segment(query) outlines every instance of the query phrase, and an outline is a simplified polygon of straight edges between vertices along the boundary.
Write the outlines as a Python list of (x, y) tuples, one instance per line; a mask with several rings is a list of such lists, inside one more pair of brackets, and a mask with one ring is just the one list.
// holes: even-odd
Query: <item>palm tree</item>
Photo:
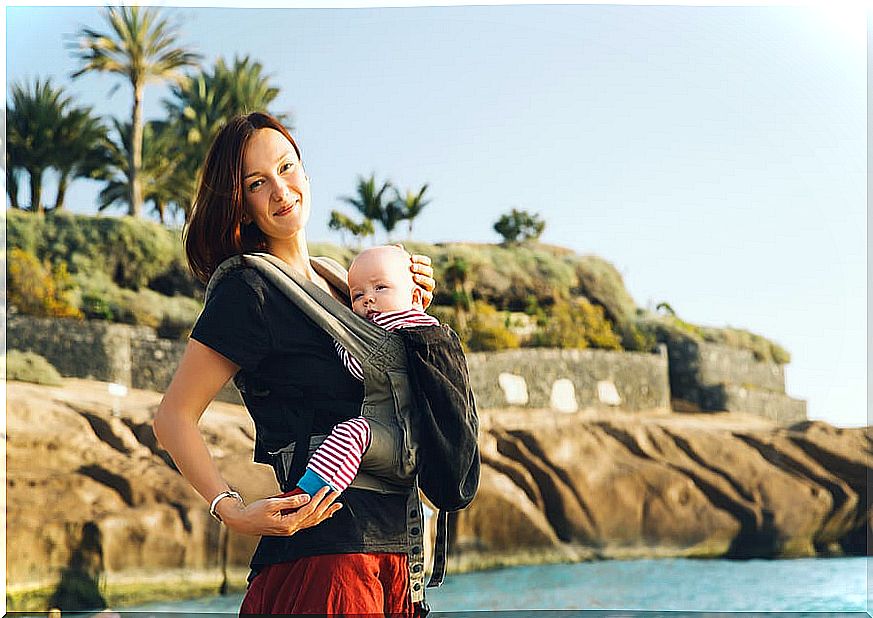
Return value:
[(401, 213), (401, 218), (407, 220), (408, 224), (408, 239), (412, 240), (412, 233), (413, 221), (421, 212), (425, 206), (429, 204), (432, 200), (425, 200), (424, 196), (429, 184), (424, 184), (416, 195), (412, 190), (407, 190), (405, 197), (397, 191), (395, 201)]
[[(232, 65), (228, 66), (223, 59), (218, 59), (211, 71), (204, 71), (191, 75), (171, 88), (171, 97), (164, 100), (165, 109), (177, 135), (179, 164), (180, 169), (185, 171), (183, 183), (177, 186), (181, 197), (187, 196), (185, 208), (187, 214), (196, 188), (196, 175), (206, 156), (210, 143), (220, 127), (230, 118), (236, 114), (254, 111), (266, 110), (279, 94), (279, 88), (271, 84), (268, 76), (264, 75), (262, 65), (246, 56), (242, 58), (235, 57)], [(275, 116), (288, 125), (285, 114), (270, 112)]]
[(20, 209), (20, 205), (18, 201), (19, 187), (19, 174), (23, 169), (20, 164), (22, 158), (21, 149), (23, 146), (21, 133), (14, 134), (10, 128), (11, 110), (6, 109), (3, 117), (4, 125), (3, 129), (5, 160), (6, 186), (7, 193), (10, 199), (10, 204), (13, 209)]
[(358, 176), (357, 195), (352, 197), (342, 195), (339, 199), (351, 205), (369, 221), (379, 221), (389, 234), (398, 219), (398, 212), (395, 208), (387, 209), (386, 194), (392, 187), (391, 181), (387, 181), (377, 188), (375, 177), (375, 172), (367, 179), (362, 176)]
[(365, 218), (361, 223), (357, 223), (339, 211), (333, 210), (328, 225), (329, 229), (339, 231), (341, 235), (343, 245), (347, 246), (345, 234), (349, 232), (356, 240), (357, 249), (360, 250), (363, 237), (374, 235), (374, 228), (371, 220)]
[[(174, 154), (176, 141), (175, 136), (166, 122), (153, 121), (145, 124), (143, 134), (143, 155), (140, 179), (142, 183), (143, 199), (145, 203), (151, 203), (161, 223), (165, 223), (168, 208), (173, 205), (180, 206), (174, 188), (178, 176), (177, 159)], [(114, 120), (114, 129), (118, 140), (108, 140), (104, 155), (104, 167), (98, 178), (107, 183), (98, 196), (98, 209), (102, 211), (119, 204), (128, 204), (130, 197), (128, 167), (130, 159), (129, 154), (132, 133), (130, 124)]]
[(466, 332), (467, 326), (466, 314), (472, 307), (472, 297), (470, 287), (469, 276), (471, 268), (469, 263), (465, 258), (458, 256), (452, 256), (446, 266), (443, 274), (446, 285), (452, 289), (452, 303), (454, 308), (459, 332)]
[[(233, 66), (228, 67), (221, 58), (216, 63), (213, 75), (214, 80), (227, 93), (227, 100), (224, 106), (224, 111), (228, 117), (235, 114), (266, 110), (269, 104), (273, 102), (279, 94), (279, 88), (270, 84), (268, 76), (263, 74), (263, 67), (259, 62), (251, 60), (248, 56), (234, 58)], [(273, 114), (280, 120), (285, 121), (285, 114)]]
[(91, 115), (91, 108), (80, 108), (72, 110), (61, 119), (56, 131), (54, 144), (53, 163), (59, 174), (58, 186), (54, 209), (58, 210), (64, 207), (65, 194), (69, 184), (75, 178), (97, 178), (103, 163), (100, 151), (108, 139), (107, 130), (100, 120)]
[(405, 218), (403, 208), (399, 203), (392, 201), (387, 204), (384, 208), (380, 222), (386, 231), (387, 242), (392, 243), (392, 234), (398, 222)]
[(157, 10), (135, 6), (108, 7), (106, 17), (111, 29), (110, 33), (104, 33), (85, 27), (79, 32), (80, 42), (74, 56), (82, 62), (82, 67), (72, 75), (76, 78), (91, 71), (116, 73), (129, 79), (133, 92), (133, 102), (131, 114), (132, 137), (127, 173), (130, 193), (129, 204), (129, 214), (138, 217), (143, 199), (141, 182), (138, 176), (141, 170), (143, 133), (142, 103), (144, 87), (149, 81), (178, 80), (184, 78), (180, 69), (197, 64), (199, 56), (176, 45), (177, 35), (176, 30), (167, 20), (160, 18)]
[(7, 193), (10, 199), (10, 204), (13, 209), (20, 209), (20, 205), (18, 201), (19, 187), (19, 180), (18, 175), (20, 168), (13, 166), (7, 142), (5, 160), (6, 182)]
[[(7, 138), (8, 142), (7, 189), (16, 195), (11, 194), (13, 207), (17, 206), (17, 195), (18, 183), (15, 174), (22, 169), (28, 173), (30, 184), (30, 210), (43, 213), (42, 194), (42, 183), (44, 172), (51, 167), (55, 157), (54, 144), (58, 127), (61, 125), (71, 101), (62, 88), (53, 86), (50, 79), (43, 81), (36, 79), (31, 90), (24, 84), (13, 84), (11, 91), (12, 107), (7, 110)], [(12, 174), (12, 183), (8, 182)]]

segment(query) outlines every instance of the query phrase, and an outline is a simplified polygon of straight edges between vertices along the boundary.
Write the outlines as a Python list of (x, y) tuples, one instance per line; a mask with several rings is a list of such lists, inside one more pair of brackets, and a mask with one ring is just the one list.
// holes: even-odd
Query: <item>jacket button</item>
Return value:
[(409, 517), (413, 519), (417, 518), (418, 514), (416, 511), (410, 511), (409, 516)]
[(421, 552), (421, 547), (419, 546), (415, 546), (412, 548), (412, 552), (415, 554), (417, 554)]
[(420, 529), (417, 527), (413, 527), (410, 532), (414, 535), (419, 535), (420, 533)]
[(422, 565), (420, 564), (415, 564), (414, 566), (413, 564), (412, 571), (415, 573), (417, 573), (421, 571), (422, 569)]
[(413, 587), (414, 590), (416, 591), (420, 590), (421, 586), (421, 584), (419, 583), (415, 583)]

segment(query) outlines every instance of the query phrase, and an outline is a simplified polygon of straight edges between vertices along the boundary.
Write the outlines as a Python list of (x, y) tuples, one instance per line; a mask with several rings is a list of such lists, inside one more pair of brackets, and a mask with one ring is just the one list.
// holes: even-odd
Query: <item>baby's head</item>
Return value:
[(410, 268), (411, 260), (410, 254), (396, 245), (387, 245), (370, 248), (360, 253), (351, 264), (348, 273), (348, 281), (353, 312), (365, 318), (369, 313), (414, 309), (423, 310), (422, 291), (414, 282)]

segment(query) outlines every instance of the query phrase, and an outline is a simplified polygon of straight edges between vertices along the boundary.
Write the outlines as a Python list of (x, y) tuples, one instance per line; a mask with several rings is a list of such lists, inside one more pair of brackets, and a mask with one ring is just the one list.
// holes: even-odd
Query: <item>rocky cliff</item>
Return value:
[[(840, 429), (815, 421), (781, 428), (759, 417), (738, 414), (590, 413), (567, 414), (528, 409), (482, 411), (482, 482), (476, 501), (452, 521), (450, 569), (540, 561), (653, 556), (782, 557), (864, 553), (872, 515), (866, 477), (873, 467), (873, 435), (869, 429)], [(228, 535), (209, 517), (204, 500), (190, 488), (155, 441), (150, 422), (161, 396), (156, 393), (135, 390), (122, 400), (113, 400), (105, 383), (67, 379), (60, 388), (9, 382), (7, 388), (7, 600), (10, 609), (78, 608), (180, 594), (214, 593), (224, 581), (232, 587), (242, 586), (255, 538)], [(252, 427), (243, 407), (214, 402), (200, 423), (223, 475), (250, 500), (277, 491), (270, 469), (251, 462)]]

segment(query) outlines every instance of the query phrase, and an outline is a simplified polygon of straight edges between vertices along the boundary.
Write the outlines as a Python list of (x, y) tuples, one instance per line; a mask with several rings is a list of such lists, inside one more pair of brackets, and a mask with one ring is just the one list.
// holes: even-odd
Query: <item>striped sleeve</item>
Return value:
[(407, 328), (421, 326), (437, 326), (440, 324), (438, 320), (422, 311), (412, 309), (408, 310), (385, 312), (375, 314), (372, 319), (375, 324), (389, 331), (393, 331), (402, 328)]
[(346, 348), (336, 341), (334, 341), (336, 351), (344, 365), (355, 378), (363, 382), (364, 378), (361, 365), (356, 358), (351, 355)]
[(343, 491), (350, 485), (357, 473), (364, 452), (369, 445), (371, 434), (369, 424), (365, 418), (360, 416), (336, 425), (308, 462), (307, 467), (335, 489)]

